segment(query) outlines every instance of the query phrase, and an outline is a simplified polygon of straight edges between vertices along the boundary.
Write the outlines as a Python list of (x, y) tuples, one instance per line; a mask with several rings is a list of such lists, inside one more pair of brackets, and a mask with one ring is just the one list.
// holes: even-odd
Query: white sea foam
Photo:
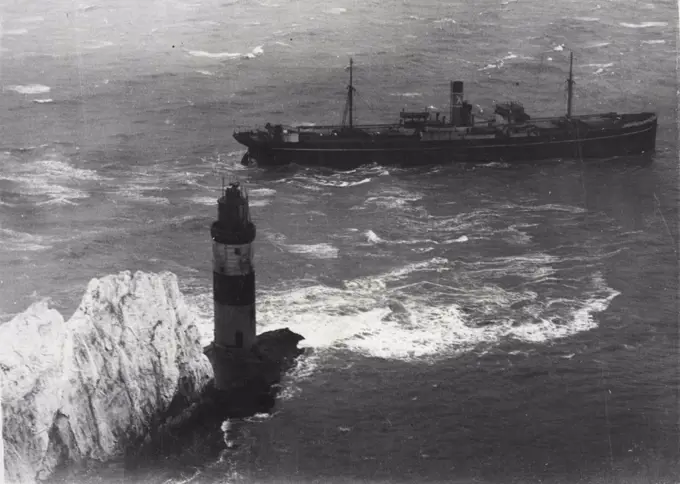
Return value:
[(328, 13), (335, 14), (341, 14), (347, 12), (347, 9), (342, 7), (335, 7), (328, 10)]
[(585, 45), (584, 48), (598, 48), (605, 47), (611, 44), (609, 43), (611, 42), (602, 41), (604, 42), (598, 42), (590, 43)]
[(574, 17), (575, 20), (577, 20), (585, 22), (596, 22), (600, 20), (598, 17)]
[(243, 55), (239, 53), (221, 52), (214, 53), (205, 51), (195, 50), (188, 50), (187, 53), (192, 56), (197, 57), (201, 57), (217, 59), (233, 59), (238, 58)]
[(132, 185), (123, 187), (120, 188), (117, 193), (123, 197), (133, 201), (153, 204), (158, 205), (169, 205), (170, 203), (169, 199), (165, 197), (161, 197), (154, 195), (146, 194), (147, 188)]
[[(363, 236), (369, 245), (379, 245), (383, 244), (388, 245), (417, 245), (421, 244), (444, 245), (455, 243), (467, 242), (469, 240), (467, 236), (463, 236), (453, 239), (447, 239), (440, 241), (429, 239), (409, 239), (387, 240), (377, 235), (374, 231), (369, 229), (363, 233)], [(412, 250), (418, 252), (428, 252), (434, 249), (431, 247), (429, 248), (417, 248)]]
[(1, 177), (21, 185), (21, 194), (28, 197), (43, 199), (34, 203), (38, 205), (73, 205), (75, 200), (88, 198), (89, 194), (77, 187), (84, 182), (105, 180), (105, 178), (97, 174), (96, 171), (72, 166), (68, 162), (56, 159), (44, 159), (31, 162), (24, 162), (8, 170)]
[(15, 251), (26, 251), (30, 252), (47, 250), (51, 247), (51, 243), (46, 244), (47, 240), (46, 238), (23, 232), (19, 232), (8, 229), (0, 228), (0, 243), (4, 250)]
[(254, 188), (256, 189), (252, 189), (248, 190), (248, 194), (252, 197), (272, 196), (276, 194), (277, 193), (275, 189), (267, 188)]
[(422, 93), (416, 92), (407, 92), (405, 93), (392, 93), (389, 95), (393, 96), (412, 97), (421, 97), (422, 95)]
[(199, 205), (216, 206), (217, 204), (217, 197), (195, 196), (189, 199), (192, 203), (199, 204)]
[(563, 51), (564, 49), (564, 44), (559, 44), (561, 45), (554, 46), (553, 49), (555, 51)]
[(602, 69), (606, 68), (611, 67), (615, 64), (613, 63), (600, 64), (596, 63), (590, 63), (592, 64), (587, 64), (584, 66), (589, 67), (597, 67)]
[(257, 46), (249, 53), (245, 54), (241, 57), (251, 59), (263, 54), (264, 53), (263, 46)]
[(457, 22), (453, 19), (448, 17), (446, 18), (439, 19), (434, 21), (434, 23), (450, 23), (454, 24)]
[(664, 44), (666, 41), (662, 39), (655, 39), (653, 40), (644, 40), (640, 42), (643, 44)]
[(38, 84), (30, 84), (28, 85), (11, 85), (6, 87), (7, 91), (8, 90), (14, 91), (21, 94), (41, 94), (49, 92), (51, 88), (47, 86)]
[(112, 46), (116, 44), (110, 41), (100, 40), (93, 40), (91, 41), (85, 42), (82, 46), (84, 49), (93, 50), (99, 49)]
[(403, 210), (411, 204), (423, 198), (423, 194), (416, 192), (412, 192), (396, 187), (383, 187), (376, 191), (372, 191), (369, 196), (365, 201), (363, 205), (374, 205), (384, 209), (399, 209)]
[(323, 186), (338, 187), (351, 187), (360, 185), (365, 184), (371, 182), (372, 178), (365, 178), (361, 180), (354, 182), (345, 181), (337, 180), (323, 180), (318, 178), (313, 180), (316, 184)]
[(660, 27), (664, 27), (668, 25), (668, 22), (650, 21), (646, 22), (642, 22), (637, 24), (621, 22), (620, 25), (625, 27), (632, 28), (637, 28)]
[[(513, 319), (506, 316), (498, 317), (498, 324), (481, 327), (471, 327), (466, 324), (468, 317), (453, 297), (449, 302), (435, 302), (435, 296), (440, 298), (442, 291), (454, 293), (461, 288), (429, 283), (428, 296), (411, 296), (416, 286), (410, 285), (389, 289), (387, 284), (404, 278), (416, 271), (438, 271), (447, 269), (447, 260), (433, 259), (420, 264), (414, 264), (381, 276), (358, 279), (347, 283), (345, 289), (315, 286), (268, 294), (261, 305), (260, 316), (266, 326), (288, 326), (306, 336), (305, 344), (318, 348), (344, 347), (376, 357), (403, 359), (451, 355), (459, 351), (467, 351), (482, 343), (496, 343), (509, 336), (527, 341), (540, 342), (569, 335), (592, 328), (595, 324), (592, 313), (604, 310), (617, 293), (603, 285), (597, 293), (580, 302), (576, 300), (570, 301), (572, 307), (565, 316), (568, 321), (550, 321), (546, 319), (536, 324), (513, 326)], [(487, 286), (473, 295), (476, 302), (497, 307), (511, 303), (518, 297)]]
[(317, 244), (280, 244), (280, 246), (289, 252), (297, 254), (304, 255), (317, 259), (333, 259), (338, 257), (338, 249), (330, 244), (326, 243), (321, 243)]

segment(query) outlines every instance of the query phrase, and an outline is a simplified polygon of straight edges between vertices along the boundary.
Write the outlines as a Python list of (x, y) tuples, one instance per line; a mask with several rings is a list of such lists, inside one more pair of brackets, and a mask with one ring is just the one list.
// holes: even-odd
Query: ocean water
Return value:
[[(673, 3), (606, 0), (600, 2), (341, 0), (333, 2), (280, 0), (49, 2), (25, 1), (0, 5), (0, 322), (44, 298), (69, 317), (90, 278), (125, 270), (174, 271), (202, 324), (206, 343), (212, 338), (210, 223), (214, 219), (221, 178), (239, 180), (249, 188), (257, 228), (258, 326), (263, 330), (287, 326), (305, 336), (308, 353), (286, 379), (274, 412), (236, 423), (236, 447), (222, 452), (213, 437), (197, 436), (180, 455), (168, 456), (132, 473), (117, 465), (81, 477), (84, 482), (228, 482), (261, 483), (431, 482), (520, 483), (678, 482), (678, 186), (676, 65), (677, 9)], [(563, 113), (569, 50), (575, 52), (575, 113), (655, 110), (661, 120), (653, 159), (564, 160), (519, 167), (501, 164), (403, 169), (371, 165), (347, 172), (293, 166), (272, 170), (239, 166), (243, 150), (230, 136), (237, 126), (271, 123), (337, 123), (342, 117), (348, 58), (354, 57), (358, 121), (391, 121), (402, 107), (446, 109), (448, 80), (464, 79), (467, 99), (488, 115), (494, 100), (519, 99), (533, 116)]]

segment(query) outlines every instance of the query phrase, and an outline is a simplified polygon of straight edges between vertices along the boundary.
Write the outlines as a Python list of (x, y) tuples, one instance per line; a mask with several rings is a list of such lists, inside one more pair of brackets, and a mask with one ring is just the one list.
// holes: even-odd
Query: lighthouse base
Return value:
[(204, 349), (204, 353), (208, 358), (212, 366), (214, 375), (214, 386), (216, 390), (221, 391), (243, 390), (255, 386), (262, 385), (266, 386), (262, 376), (264, 362), (248, 349), (224, 347), (213, 342)]
[(295, 360), (304, 351), (297, 347), (298, 343), (305, 338), (285, 328), (279, 330), (271, 331), (258, 335), (252, 347), (248, 349), (222, 346), (214, 342), (203, 349), (212, 366), (214, 374), (214, 388), (219, 391), (247, 390), (247, 393), (262, 391), (268, 393), (271, 386), (279, 382), (283, 373), (288, 370)]

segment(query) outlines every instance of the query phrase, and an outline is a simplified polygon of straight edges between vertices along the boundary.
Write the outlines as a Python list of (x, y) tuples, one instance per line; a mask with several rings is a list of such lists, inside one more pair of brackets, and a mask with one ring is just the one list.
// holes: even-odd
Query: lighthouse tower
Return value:
[(221, 390), (234, 387), (235, 380), (244, 377), (235, 374), (239, 365), (247, 360), (247, 354), (255, 341), (256, 333), (255, 289), (255, 275), (252, 263), (253, 251), (251, 245), (256, 235), (256, 229), (250, 218), (248, 196), (238, 183), (230, 183), (218, 200), (218, 220), (211, 225), (211, 233), (213, 244), (214, 342), (206, 348), (205, 352), (210, 360), (214, 370), (216, 387)]

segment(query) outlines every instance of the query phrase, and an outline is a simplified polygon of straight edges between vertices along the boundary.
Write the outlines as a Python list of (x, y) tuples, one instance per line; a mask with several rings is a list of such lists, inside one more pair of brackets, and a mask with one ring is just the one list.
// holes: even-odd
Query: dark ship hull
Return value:
[(500, 128), (495, 126), (475, 127), (464, 130), (427, 128), (409, 134), (397, 132), (403, 127), (387, 127), (385, 132), (359, 126), (351, 130), (333, 129), (328, 134), (307, 128), (287, 129), (278, 142), (263, 132), (251, 131), (235, 133), (235, 138), (249, 148), (243, 163), (255, 160), (260, 165), (280, 165), (292, 163), (348, 168), (371, 162), (383, 164), (414, 165), (455, 162), (481, 163), (488, 162), (526, 162), (562, 158), (598, 158), (642, 154), (654, 151), (658, 118), (652, 113), (631, 114), (549, 119), (522, 125)]
[(572, 100), (573, 78), (571, 61), (568, 82), (567, 114), (562, 116), (532, 119), (518, 102), (497, 103), (493, 119), (475, 120), (470, 104), (463, 100), (463, 82), (451, 82), (449, 122), (437, 112), (435, 119), (429, 111), (400, 113), (400, 122), (393, 124), (369, 125), (355, 125), (352, 121), (353, 106), (352, 63), (350, 59), (350, 81), (345, 114), (349, 113), (349, 123), (338, 126), (297, 126), (267, 125), (262, 129), (238, 131), (234, 133), (234, 138), (249, 149), (242, 161), (245, 165), (255, 160), (259, 165), (282, 165), (292, 163), (347, 168), (373, 162), (382, 164), (415, 165), (456, 162), (472, 163), (501, 162), (515, 163), (567, 158), (584, 159), (636, 155), (655, 151), (657, 116), (651, 112), (624, 114), (610, 113), (572, 116)]

